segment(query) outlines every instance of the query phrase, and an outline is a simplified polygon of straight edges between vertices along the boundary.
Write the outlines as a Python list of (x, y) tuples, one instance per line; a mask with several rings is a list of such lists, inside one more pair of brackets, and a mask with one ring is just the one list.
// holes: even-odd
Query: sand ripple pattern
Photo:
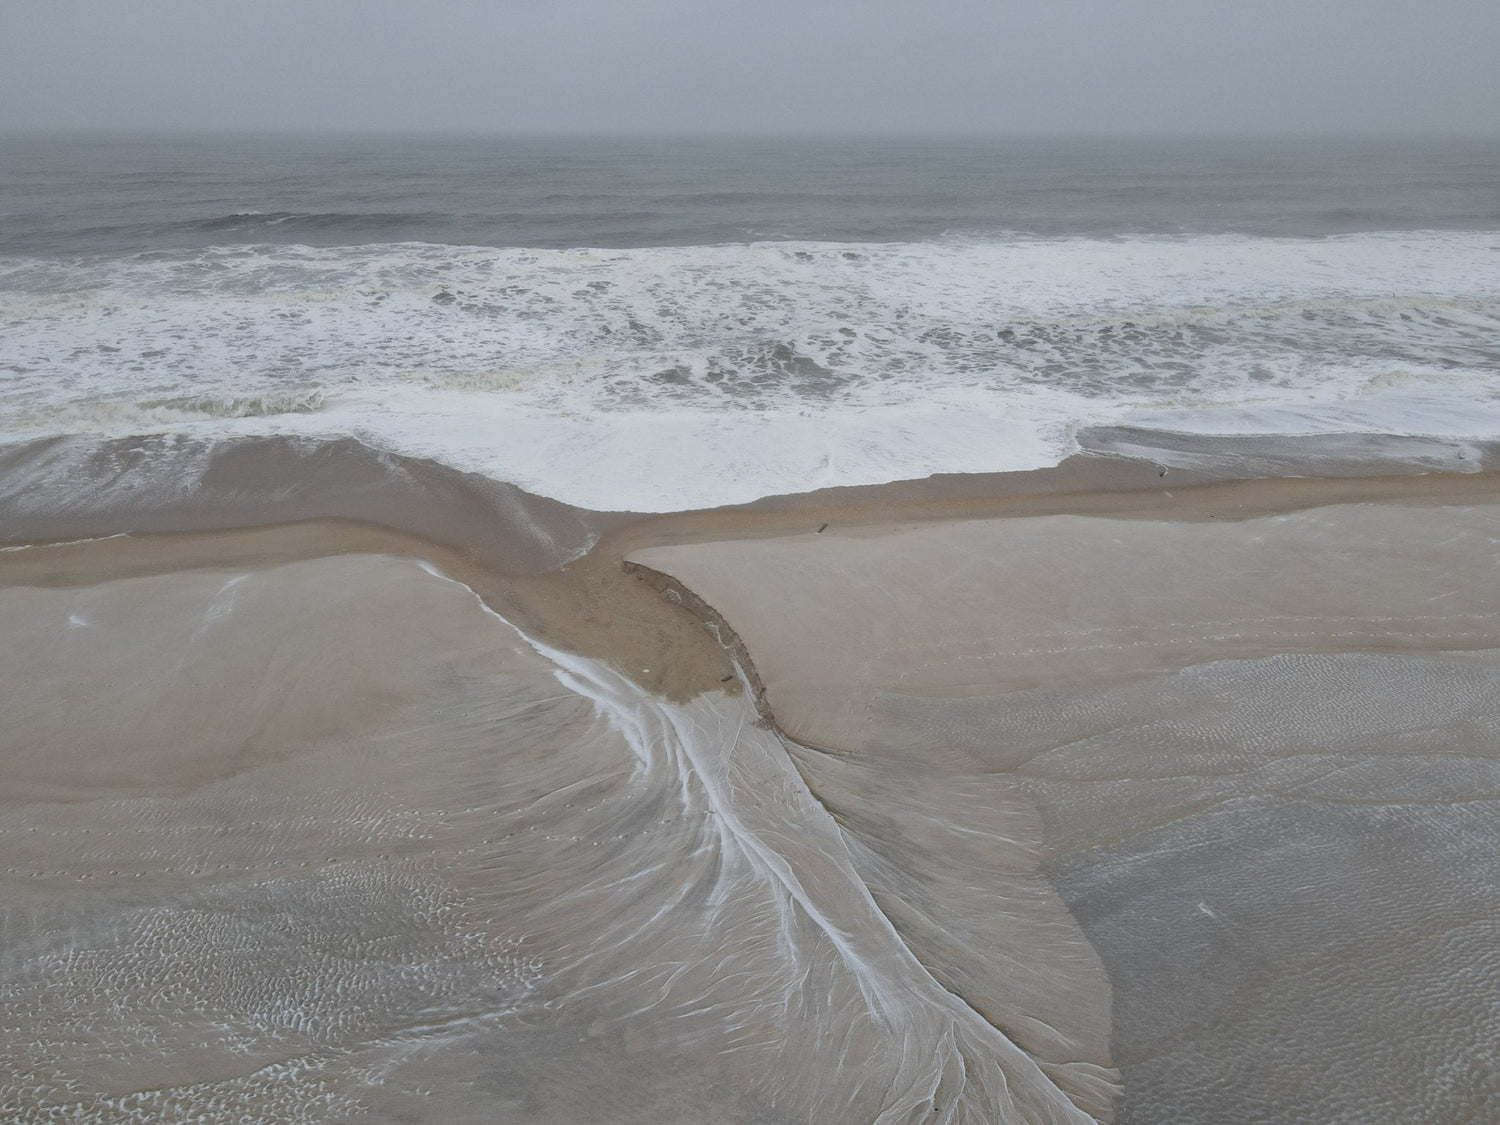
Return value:
[[(1495, 955), (1500, 914), (1500, 612), (1500, 507), (1348, 504), (1242, 519), (1223, 492), (1206, 494), (1199, 521), (1053, 516), (939, 523), (647, 548), (629, 558), (668, 574), (714, 607), (749, 649), (777, 722), (824, 751), (800, 751), (798, 764), (843, 826), (874, 842), (859, 869), (911, 945), (1000, 1012), (1025, 992), (1024, 964), (1011, 953), (1001, 989), (973, 970), (1000, 958), (955, 957), (955, 947), (982, 948), (983, 930), (945, 898), (937, 861), (916, 888), (883, 863), (898, 832), (866, 828), (874, 811), (890, 820), (905, 801), (949, 812), (955, 833), (982, 825), (974, 807), (1005, 808), (1004, 832), (1038, 830), (1040, 869), (1103, 962), (1112, 990), (1110, 1053), (1123, 1087), (1114, 1111), (1120, 1125), (1420, 1121), (1478, 1124), (1500, 1121), (1500, 962)], [(954, 866), (1007, 853), (997, 840), (966, 851), (933, 832), (900, 845), (904, 867), (925, 852)], [(1067, 1010), (1055, 985), (1044, 1009), (1055, 1022)], [(1013, 949), (1052, 948), (1034, 932)], [(957, 918), (934, 935), (933, 918)]]
[[(118, 664), (99, 655), (120, 642), (146, 723), (93, 730), (74, 713), (53, 713), (52, 732), (74, 732), (69, 753), (36, 753), (18, 735), (6, 749), (18, 782), (0, 808), (0, 1117), (18, 1122), (445, 1120), (863, 1122), (1086, 1122), (1109, 1104), (1110, 1074), (1097, 1064), (1044, 1068), (928, 970), (877, 906), (851, 859), (851, 838), (809, 791), (776, 734), (760, 727), (744, 697), (723, 695), (677, 706), (649, 697), (616, 670), (532, 643), (485, 611), (468, 589), (410, 560), (353, 555), (234, 575), (206, 572), (112, 582), (76, 590), (0, 589), (0, 614), (34, 666), (66, 667), (105, 698)], [(191, 743), (207, 709), (220, 716), (200, 754), (164, 754), (157, 743), (174, 736)], [(273, 717), (295, 744), (257, 745), (252, 735)], [(44, 700), (48, 681), (18, 676), (17, 704)], [(108, 753), (137, 757), (134, 774), (115, 761), (106, 787), (94, 767)], [(156, 671), (211, 666), (212, 677)], [(27, 739), (47, 737), (33, 709)], [(226, 686), (243, 702), (222, 707)]]

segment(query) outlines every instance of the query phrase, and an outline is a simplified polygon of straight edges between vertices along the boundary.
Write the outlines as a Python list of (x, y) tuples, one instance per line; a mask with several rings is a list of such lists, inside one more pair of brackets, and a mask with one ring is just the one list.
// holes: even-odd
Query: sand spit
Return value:
[(1357, 476), (1375, 462), (1308, 459), (1304, 479), (1236, 480), (1245, 453), (1191, 467), (1094, 455), (1043, 473), (949, 478), (769, 499), (742, 508), (646, 517), (585, 512), (356, 444), (263, 439), (214, 444), (51, 442), (0, 451), (0, 543), (0, 592), (7, 784), (0, 796), (0, 1010), (6, 1119), (871, 1122), (1487, 1121), (1500, 1114), (1494, 965), (1500, 747), (1500, 486), (1489, 473)]
[[(586, 512), (485, 478), (368, 448), (353, 439), (249, 438), (214, 441), (150, 437), (99, 441), (69, 437), (0, 448), (0, 547), (53, 542), (45, 554), (6, 552), (0, 558), (15, 581), (63, 584), (213, 565), (259, 565), (349, 551), (402, 553), (427, 558), (476, 589), (509, 619), (562, 648), (610, 661), (653, 692), (680, 701), (733, 682), (731, 666), (717, 642), (688, 610), (664, 604), (642, 575), (628, 576), (621, 564), (632, 551), (665, 544), (801, 535), (821, 527), (879, 529), (939, 521), (1068, 513), (1128, 519), (1231, 520), (1328, 504), (1363, 501), (1421, 505), (1485, 500), (1495, 493), (1489, 473), (1338, 476), (1343, 456), (1313, 456), (1323, 445), (1311, 442), (1307, 471), (1336, 474), (1269, 480), (1237, 478), (1246, 442), (1224, 448), (1218, 468), (1163, 472), (1157, 461), (1109, 456), (1082, 456), (1038, 472), (945, 477), (769, 498), (746, 506), (656, 516)], [(129, 534), (101, 548), (88, 540)], [(249, 528), (268, 529), (267, 536), (235, 534)]]

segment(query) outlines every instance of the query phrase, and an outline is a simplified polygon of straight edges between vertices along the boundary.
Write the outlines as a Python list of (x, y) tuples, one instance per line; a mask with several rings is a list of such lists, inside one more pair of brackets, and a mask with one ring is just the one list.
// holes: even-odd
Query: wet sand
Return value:
[(587, 513), (356, 445), (259, 441), (218, 446), (46, 443), (1, 454), (0, 555), (6, 774), (0, 805), (1, 1106), (8, 1120), (887, 1121), (1493, 1121), (1500, 1106), (1495, 1050), (1500, 768), (1500, 485), (1492, 474), (1419, 474), (1420, 458), (1304, 456), (1302, 478), (1234, 480), (1266, 450), (1182, 466), (1096, 455), (1044, 473), (905, 482), (662, 517)]
[[(1495, 1120), (1500, 1111), (1500, 977), (1493, 959), (1500, 923), (1500, 503), (1414, 506), (1364, 501), (1224, 521), (1061, 515), (924, 523), (648, 548), (629, 555), (666, 589), (690, 590), (736, 631), (809, 788), (874, 853), (860, 874), (914, 951), (1039, 1059), (1102, 1046), (1122, 1077), (1119, 1122)], [(1070, 981), (1042, 924), (1072, 920), (1099, 956), (1107, 983), (1075, 964)], [(1006, 838), (983, 849), (989, 862), (1009, 851), (1008, 877), (974, 880), (965, 863), (975, 831)], [(933, 864), (920, 883), (888, 876), (887, 857), (922, 854)], [(919, 845), (890, 826), (906, 808), (921, 807), (930, 825)], [(977, 885), (995, 895), (987, 911), (976, 911)]]

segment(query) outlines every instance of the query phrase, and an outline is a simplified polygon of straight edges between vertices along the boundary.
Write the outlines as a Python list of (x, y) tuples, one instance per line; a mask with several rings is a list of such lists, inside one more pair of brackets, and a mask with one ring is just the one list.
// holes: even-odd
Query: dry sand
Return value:
[(654, 517), (586, 513), (355, 445), (258, 441), (215, 447), (51, 443), (0, 452), (0, 541), (0, 615), (6, 785), (0, 793), (0, 1105), (7, 1120), (851, 1121), (1493, 1121), (1500, 1115), (1495, 797), (1500, 796), (1500, 488), (1492, 475), (1344, 476), (1393, 459), (1305, 460), (1328, 477), (1240, 481), (1195, 450), (1192, 468), (1096, 456), (1039, 474), (952, 478), (768, 500), (739, 509)]

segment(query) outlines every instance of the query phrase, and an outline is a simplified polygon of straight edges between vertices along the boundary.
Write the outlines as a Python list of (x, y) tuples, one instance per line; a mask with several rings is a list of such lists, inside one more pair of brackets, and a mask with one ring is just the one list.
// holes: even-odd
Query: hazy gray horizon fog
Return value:
[(1488, 0), (1456, 0), (1413, 7), (1385, 0), (1273, 0), (1235, 7), (1183, 0), (992, 3), (946, 0), (920, 6), (885, 0), (829, 0), (823, 3), (644, 0), (640, 3), (431, 0), (419, 8), (381, 0), (258, 0), (143, 0), (125, 6), (78, 0), (0, 4), (0, 130), (763, 134), (1377, 134), (1500, 134), (1500, 6)]

